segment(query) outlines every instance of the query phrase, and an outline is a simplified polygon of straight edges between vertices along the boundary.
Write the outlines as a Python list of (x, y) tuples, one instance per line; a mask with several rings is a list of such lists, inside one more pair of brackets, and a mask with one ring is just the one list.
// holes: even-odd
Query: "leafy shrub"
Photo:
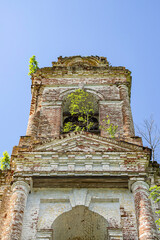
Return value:
[(111, 122), (108, 115), (107, 115), (105, 119), (103, 119), (104, 125), (102, 125), (101, 124), (100, 129), (104, 129), (107, 133), (108, 132), (112, 139), (113, 138), (114, 138), (117, 131), (118, 126), (113, 124), (112, 122), (111, 124)]
[[(155, 203), (159, 202), (160, 200), (160, 186), (154, 185), (156, 186), (152, 187), (149, 189), (151, 193), (150, 194), (150, 198), (152, 198)], [(157, 225), (160, 226), (160, 222), (160, 218), (159, 219), (155, 221)], [(154, 213), (158, 214), (160, 216), (160, 210), (159, 210)], [(159, 226), (159, 230), (160, 230), (160, 227)]]
[(38, 61), (37, 63), (36, 58), (34, 54), (30, 59), (29, 62), (29, 71), (28, 75), (31, 75), (37, 71), (38, 67)]
[(3, 152), (3, 157), (0, 158), (0, 166), (2, 170), (6, 170), (10, 168), (10, 157), (7, 151)]

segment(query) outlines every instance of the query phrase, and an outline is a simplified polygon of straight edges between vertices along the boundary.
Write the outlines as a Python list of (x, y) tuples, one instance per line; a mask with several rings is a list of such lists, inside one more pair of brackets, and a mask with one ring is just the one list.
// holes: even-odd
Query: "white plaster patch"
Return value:
[(54, 221), (58, 216), (67, 211), (71, 210), (71, 206), (69, 201), (61, 201), (61, 199), (60, 199), (56, 201), (58, 202), (50, 202), (48, 201), (40, 203), (40, 210), (38, 224), (38, 229), (51, 229)]

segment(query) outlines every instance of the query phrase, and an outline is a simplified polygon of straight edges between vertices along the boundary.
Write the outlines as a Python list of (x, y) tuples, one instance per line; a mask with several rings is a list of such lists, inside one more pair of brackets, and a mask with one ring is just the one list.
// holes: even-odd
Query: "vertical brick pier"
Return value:
[(18, 181), (12, 184), (12, 195), (10, 201), (10, 203), (7, 216), (5, 223), (5, 230), (2, 235), (2, 239), (0, 240), (19, 240), (21, 239), (21, 235), (23, 220), (24, 211), (26, 206), (26, 203), (30, 187), (29, 186), (26, 182), (22, 181)]
[(130, 106), (129, 98), (128, 93), (128, 88), (124, 83), (123, 85), (119, 85), (120, 92), (120, 96), (123, 101), (123, 108), (122, 106), (123, 118), (124, 134), (124, 135), (129, 136), (134, 136), (134, 129), (132, 117)]
[(158, 240), (157, 232), (155, 222), (153, 216), (152, 208), (151, 206), (151, 202), (149, 198), (149, 187), (147, 183), (143, 181), (136, 181), (132, 186), (132, 190), (134, 197), (136, 214), (138, 231), (139, 235), (139, 240)]

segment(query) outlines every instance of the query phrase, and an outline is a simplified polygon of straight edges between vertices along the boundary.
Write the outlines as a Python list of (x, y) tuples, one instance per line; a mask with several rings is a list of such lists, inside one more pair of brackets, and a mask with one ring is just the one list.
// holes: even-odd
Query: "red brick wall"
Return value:
[(6, 225), (4, 225), (7, 218), (10, 213), (9, 212), (10, 199), (11, 193), (11, 187), (9, 186), (7, 187), (6, 187), (3, 193), (2, 201), (0, 209), (0, 239), (2, 239), (2, 236), (5, 235), (5, 230), (6, 232), (5, 226)]
[(41, 137), (50, 137), (59, 136), (60, 132), (61, 120), (61, 106), (57, 106), (57, 107), (52, 106), (50, 107), (44, 107), (41, 109), (40, 116), (40, 120), (38, 132), (38, 136)]

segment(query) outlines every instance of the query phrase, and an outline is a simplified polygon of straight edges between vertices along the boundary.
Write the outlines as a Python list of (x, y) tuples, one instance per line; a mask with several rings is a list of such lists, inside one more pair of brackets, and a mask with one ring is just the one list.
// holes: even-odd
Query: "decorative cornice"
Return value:
[(63, 139), (66, 140), (73, 139), (73, 138), (75, 139), (79, 137), (83, 137), (89, 139), (98, 141), (102, 142), (101, 141), (107, 144), (108, 143), (119, 146), (119, 147), (131, 149), (133, 151), (144, 151), (145, 148), (142, 146), (137, 145), (123, 140), (122, 141), (118, 138), (108, 138), (100, 136), (97, 135), (93, 133), (87, 132), (81, 131), (83, 132), (72, 132), (65, 134), (59, 136), (51, 139), (45, 139), (38, 142), (38, 140), (35, 144), (31, 145), (33, 146), (33, 149), (39, 147), (37, 146), (42, 146), (46, 144), (48, 144), (52, 142), (57, 144), (57, 141), (63, 141)]
[(130, 76), (131, 72), (127, 69), (126, 68), (121, 66), (117, 67), (114, 67), (109, 64), (106, 57), (93, 56), (89, 56), (85, 57), (80, 56), (64, 57), (60, 56), (57, 62), (52, 62), (52, 67), (48, 67), (40, 68), (32, 75), (32, 79), (39, 80), (44, 77), (44, 74), (52, 74), (56, 75), (62, 73), (62, 75), (70, 75), (75, 74), (79, 72), (84, 72), (92, 71), (92, 75), (98, 71), (98, 73), (103, 72), (104, 75), (104, 72), (114, 74), (112, 73), (124, 74), (128, 76)]

